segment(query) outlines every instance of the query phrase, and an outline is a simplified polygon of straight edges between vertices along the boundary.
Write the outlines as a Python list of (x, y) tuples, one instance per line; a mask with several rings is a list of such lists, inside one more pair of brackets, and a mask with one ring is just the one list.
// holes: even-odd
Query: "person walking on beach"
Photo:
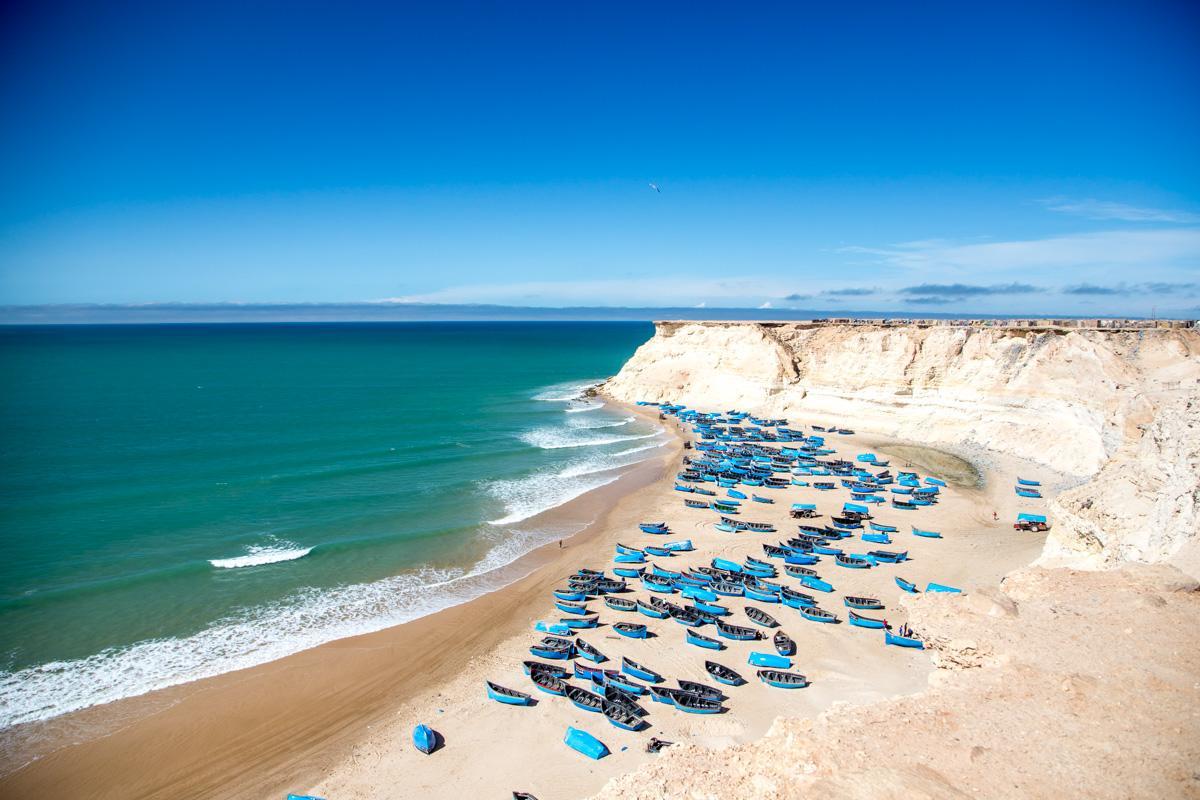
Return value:
[(993, 519), (994, 521), (998, 521), (998, 513), (995, 511), (993, 511)]
[(558, 540), (558, 545), (559, 549), (563, 549), (563, 540), (559, 539), (561, 540)]

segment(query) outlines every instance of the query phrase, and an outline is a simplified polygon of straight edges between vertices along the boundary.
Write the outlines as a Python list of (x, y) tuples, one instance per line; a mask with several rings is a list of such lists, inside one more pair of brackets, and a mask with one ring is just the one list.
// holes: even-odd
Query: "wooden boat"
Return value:
[(526, 675), (532, 675), (533, 672), (541, 672), (565, 679), (569, 677), (570, 673), (565, 669), (560, 666), (532, 660), (523, 661), (523, 670)]
[(1022, 486), (1035, 487), (1041, 487), (1041, 482), (1034, 480), (1028, 480), (1018, 477), (1017, 478), (1017, 484)]
[(685, 631), (685, 639), (687, 643), (706, 649), (717, 650), (724, 649), (724, 645), (718, 640), (698, 634), (690, 628)]
[(779, 627), (779, 623), (770, 615), (755, 606), (744, 606), (746, 617), (756, 624), (769, 628)]
[(945, 593), (961, 593), (962, 590), (951, 586), (931, 582), (927, 584), (926, 593), (932, 593), (936, 592)]
[(604, 670), (599, 668), (587, 666), (579, 662), (576, 662), (572, 665), (574, 676), (582, 680), (589, 680), (594, 681), (598, 680), (603, 681), (604, 674)]
[(813, 544), (813, 552), (820, 555), (829, 555), (834, 556), (844, 554), (842, 549), (826, 545), (818, 544)]
[(889, 631), (885, 631), (885, 643), (888, 645), (918, 649), (924, 649), (924, 645), (920, 640), (913, 637), (900, 636)]
[(668, 548), (652, 546), (646, 546), (644, 549), (647, 554), (657, 557), (672, 557), (675, 552)]
[(567, 685), (566, 690), (566, 696), (574, 705), (581, 709), (586, 711), (600, 713), (603, 707), (604, 699), (598, 695), (576, 686)]
[(834, 588), (832, 584), (815, 576), (807, 576), (800, 578), (802, 585), (807, 588), (828, 593), (832, 592)]
[(640, 730), (645, 724), (643, 720), (623, 706), (613, 702), (605, 701), (601, 711), (612, 725), (625, 730), (634, 731)]
[(661, 607), (653, 602), (658, 598), (651, 598), (649, 603), (640, 599), (636, 601), (637, 612), (652, 618), (663, 619), (668, 616), (668, 612), (666, 608)]
[(613, 561), (617, 564), (640, 564), (645, 562), (645, 556), (641, 553), (637, 553), (635, 554), (619, 554), (615, 555)]
[(632, 555), (643, 554), (643, 549), (631, 547), (618, 542), (615, 546), (615, 550), (617, 554), (628, 555)]
[(818, 573), (814, 570), (803, 566), (785, 566), (785, 573), (790, 576), (795, 578), (818, 577)]
[(790, 689), (804, 688), (809, 685), (805, 676), (797, 673), (782, 670), (768, 669), (758, 670), (757, 675), (763, 683), (777, 688)]
[(567, 684), (564, 679), (566, 675), (560, 676), (536, 669), (529, 673), (530, 679), (539, 690), (557, 696), (565, 696), (566, 692)]
[(686, 627), (691, 628), (699, 627), (709, 622), (695, 610), (677, 606), (673, 606), (669, 611), (669, 615), (673, 621)]
[(425, 754), (430, 754), (437, 748), (437, 734), (425, 724), (418, 724), (414, 729), (412, 734), (414, 746), (421, 752)]
[(881, 550), (871, 550), (867, 555), (873, 558), (878, 562), (893, 563), (898, 563), (907, 560), (907, 551), (898, 552)]
[(669, 528), (665, 522), (660, 522), (656, 523), (642, 523), (638, 525), (639, 528), (642, 532), (650, 534), (664, 534), (669, 532)]
[(775, 603), (780, 603), (780, 598), (778, 592), (764, 591), (753, 588), (747, 585), (744, 589), (744, 596), (748, 599), (755, 600), (760, 602)]
[(740, 500), (746, 500), (746, 494), (731, 488), (726, 491), (728, 497)]
[(581, 629), (594, 628), (598, 626), (598, 615), (593, 615), (586, 617), (560, 618), (560, 622), (572, 629)]
[(718, 663), (711, 661), (705, 661), (705, 670), (717, 681), (725, 685), (735, 686), (739, 686), (745, 683), (744, 678), (734, 670)]
[(860, 615), (852, 611), (848, 611), (848, 617), (849, 623), (853, 626), (872, 629), (882, 629), (886, 628), (886, 621)]
[(569, 726), (563, 741), (573, 749), (592, 759), (597, 760), (608, 755), (610, 751), (602, 742), (587, 732)]
[(780, 592), (780, 597), (783, 604), (792, 608), (797, 608), (816, 606), (816, 601), (812, 596), (786, 587), (781, 587)]
[(799, 609), (801, 616), (811, 621), (823, 623), (837, 623), (837, 616), (816, 606), (809, 608), (803, 608)]
[(733, 573), (743, 573), (743, 566), (731, 560), (721, 558), (714, 558), (711, 563), (711, 567)]
[(790, 554), (785, 557), (785, 572), (787, 566), (809, 566), (817, 564), (820, 560), (819, 556), (815, 555), (810, 552), (806, 553), (794, 553)]
[(726, 616), (730, 614), (730, 610), (726, 607), (715, 603), (701, 600), (695, 600), (694, 605), (697, 610), (711, 616)]
[(845, 596), (844, 603), (847, 607), (855, 609), (870, 610), (883, 609), (884, 605), (878, 600), (874, 598), (858, 596)]
[(763, 497), (756, 494), (752, 494), (752, 501), (765, 504), (773, 504), (775, 501), (771, 498)]
[(709, 503), (704, 501), (685, 499), (684, 501), (685, 507), (700, 509), (704, 509), (709, 507)]
[(716, 714), (724, 710), (719, 701), (710, 700), (688, 692), (676, 691), (673, 695), (674, 705), (679, 709), (688, 713), (705, 714)]
[(909, 593), (918, 593), (918, 591), (915, 584), (895, 575), (894, 579), (899, 588)]
[(601, 663), (607, 660), (607, 657), (594, 647), (578, 637), (575, 641), (575, 647), (578, 654), (584, 658), (595, 663)]
[(644, 689), (639, 693), (633, 693), (610, 682), (606, 682), (604, 689), (604, 696), (607, 701), (624, 707), (629, 712), (638, 716), (644, 716), (648, 713), (639, 705), (639, 697), (649, 693)]
[(852, 554), (848, 555), (839, 555), (835, 557), (835, 563), (839, 566), (852, 569), (863, 569), (872, 567), (871, 562), (861, 556)]
[(626, 622), (618, 622), (613, 624), (613, 629), (620, 635), (630, 638), (647, 638), (648, 630), (646, 625)]
[(1018, 496), (1026, 498), (1042, 498), (1041, 494), (1038, 490), (1030, 489), (1025, 489), (1019, 486), (1015, 488), (1015, 492)]
[(744, 587), (740, 585), (725, 581), (711, 583), (711, 589), (715, 594), (725, 596), (742, 596), (744, 593)]
[(792, 663), (790, 658), (771, 653), (766, 653), (754, 651), (749, 654), (748, 659), (749, 664), (762, 667), (782, 669), (787, 669), (791, 667)]
[(650, 669), (633, 661), (627, 657), (622, 657), (622, 672), (632, 676), (655, 684), (661, 683), (663, 679), (661, 675)]
[(702, 683), (680, 679), (677, 682), (681, 690), (715, 702), (721, 702), (727, 698), (720, 690)]
[(694, 547), (690, 538), (685, 540), (665, 543), (664, 547), (675, 552), (689, 552), (694, 550)]
[(919, 537), (928, 538), (942, 538), (941, 534), (938, 532), (919, 529), (915, 527), (911, 527), (912, 534)]
[(641, 576), (644, 572), (644, 567), (613, 567), (613, 573), (624, 578), (636, 578)]
[(747, 627), (729, 624), (722, 621), (718, 620), (716, 624), (718, 635), (724, 638), (739, 641), (754, 641), (759, 639), (762, 635), (758, 630)]
[(530, 653), (536, 657), (557, 660), (565, 660), (571, 658), (574, 648), (573, 642), (555, 637), (545, 637), (542, 641), (530, 647)]
[(528, 694), (507, 688), (490, 681), (485, 681), (487, 693), (488, 697), (503, 704), (528, 706), (533, 704), (533, 698)]
[(578, 591), (557, 589), (552, 591), (554, 596), (557, 600), (572, 602), (583, 601), (587, 599), (587, 595)]
[(555, 605), (559, 610), (569, 614), (585, 615), (591, 612), (584, 606), (586, 605), (560, 601), (556, 601)]
[(604, 597), (605, 604), (612, 610), (624, 612), (635, 612), (637, 607), (635, 601), (609, 596)]
[(777, 652), (782, 656), (792, 656), (796, 651), (796, 647), (795, 642), (786, 634), (781, 630), (776, 632), (773, 638), (773, 642)]

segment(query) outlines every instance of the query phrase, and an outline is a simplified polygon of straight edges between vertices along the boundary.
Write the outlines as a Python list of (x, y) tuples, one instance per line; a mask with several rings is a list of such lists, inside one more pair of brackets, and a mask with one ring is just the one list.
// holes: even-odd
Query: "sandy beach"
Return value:
[[(514, 788), (548, 798), (585, 796), (652, 757), (643, 751), (650, 736), (718, 748), (757, 739), (778, 716), (812, 716), (838, 702), (864, 703), (921, 690), (930, 669), (927, 655), (884, 646), (879, 633), (846, 626), (841, 593), (878, 595), (888, 606), (881, 614), (894, 624), (904, 621), (903, 603), (893, 573), (922, 584), (931, 580), (963, 587), (988, 584), (1036, 556), (1043, 537), (1011, 530), (1012, 502), (994, 478), (1017, 464), (988, 465), (976, 486), (971, 468), (950, 455), (873, 437), (839, 436), (830, 441), (844, 454), (870, 447), (884, 455), (892, 447), (916, 468), (952, 482), (939, 505), (919, 512), (920, 526), (945, 531), (945, 540), (922, 540), (907, 534), (905, 512), (881, 511), (878, 519), (901, 527), (897, 549), (909, 549), (911, 563), (862, 571), (825, 568), (838, 593), (821, 602), (844, 620), (833, 627), (804, 621), (792, 608), (770, 608), (799, 647), (794, 666), (813, 683), (803, 691), (785, 692), (754, 682), (729, 690), (728, 713), (712, 716), (687, 715), (661, 705), (653, 707), (648, 730), (624, 732), (558, 698), (542, 695), (534, 708), (504, 706), (485, 698), (484, 679), (530, 693), (534, 689), (521, 669), (538, 620), (557, 620), (550, 592), (578, 567), (608, 569), (616, 542), (638, 547), (655, 539), (637, 530), (637, 522), (665, 519), (680, 536), (691, 538), (697, 550), (671, 558), (673, 568), (706, 564), (714, 557), (762, 556), (761, 544), (781, 535), (720, 533), (712, 511), (687, 509), (672, 487), (684, 452), (677, 441), (612, 484), (578, 499), (597, 520), (563, 545), (545, 547), (508, 567), (516, 581), (475, 601), (385, 631), (337, 641), (266, 665), (67, 715), (24, 732), (24, 750), (6, 753), (7, 765), (32, 752), (38, 759), (6, 775), (0, 785), (4, 797), (165, 797), (176, 795), (267, 798), (289, 790), (339, 798), (387, 797), (399, 788), (432, 797), (503, 796)], [(719, 654), (687, 645), (677, 622), (639, 617), (655, 636), (644, 641), (621, 638), (604, 626), (583, 636), (615, 662), (625, 655), (671, 677), (711, 682), (702, 665), (709, 657), (754, 677), (745, 660), (750, 649), (770, 650), (770, 642), (732, 642)], [(791, 487), (772, 493), (775, 505), (753, 504), (749, 516), (791, 530), (790, 503), (815, 502), (823, 515), (840, 509), (844, 493)], [(562, 745), (568, 724), (588, 730), (606, 742), (614, 755), (594, 763)], [(445, 738), (446, 746), (430, 757), (411, 747), (411, 728), (425, 721)], [(603, 624), (621, 617), (596, 601)], [(734, 623), (745, 623), (740, 603), (731, 603)]]

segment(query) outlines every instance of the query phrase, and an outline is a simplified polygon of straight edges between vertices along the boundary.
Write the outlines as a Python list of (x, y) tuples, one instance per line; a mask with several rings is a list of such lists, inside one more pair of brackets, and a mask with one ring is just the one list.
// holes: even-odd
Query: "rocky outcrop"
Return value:
[(694, 322), (661, 322), (654, 335), (602, 389), (622, 401), (673, 401), (705, 408), (736, 407), (804, 421), (843, 420), (857, 429), (955, 451), (993, 451), (1040, 464), (1064, 476), (1064, 485), (1078, 484), (1051, 505), (1055, 524), (1046, 549), (1046, 562), (1098, 567), (1124, 560), (1174, 560), (1187, 570), (1200, 568), (1196, 547), (1200, 502), (1200, 448), (1197, 427), (1200, 411), (1200, 332), (1190, 329), (1036, 331), (998, 328)]
[[(820, 797), (835, 800), (1088, 797), (1105, 798), (1200, 796), (1195, 764), (1200, 763), (1200, 717), (1194, 713), (1200, 670), (1200, 634), (1194, 624), (1200, 605), (1197, 583), (1170, 567), (1130, 566), (1121, 570), (1093, 572), (1031, 568), (1013, 574), (992, 595), (919, 597), (910, 604), (912, 624), (931, 643), (938, 666), (925, 692), (867, 706), (836, 706), (815, 719), (779, 719), (760, 741), (713, 752), (687, 743), (668, 748), (654, 764), (611, 781), (596, 797), (613, 800), (785, 800)], [(1156, 616), (1154, 625), (1144, 624), (1148, 612)]]

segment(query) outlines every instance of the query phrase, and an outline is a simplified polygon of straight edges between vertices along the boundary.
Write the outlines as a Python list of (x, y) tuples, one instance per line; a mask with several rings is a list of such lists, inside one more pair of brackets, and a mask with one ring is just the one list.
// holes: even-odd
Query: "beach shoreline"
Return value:
[[(659, 425), (669, 438), (660, 452), (627, 468), (617, 479), (532, 518), (533, 522), (583, 516), (592, 521), (558, 543), (542, 545), (487, 575), (503, 585), (470, 600), (402, 624), (325, 643), (276, 660), (15, 727), (0, 734), (0, 797), (165, 797), (182, 791), (191, 796), (259, 797), (288, 791), (317, 779), (322, 771), (309, 760), (328, 765), (397, 703), (444, 681), (459, 667), (461, 654), (484, 652), (497, 641), (525, 629), (523, 617), (560, 566), (577, 558), (614, 508), (669, 477), (682, 443), (673, 425), (661, 425), (653, 411), (605, 398), (607, 404)], [(339, 708), (323, 707), (325, 679), (337, 687), (328, 694), (339, 699)]]

